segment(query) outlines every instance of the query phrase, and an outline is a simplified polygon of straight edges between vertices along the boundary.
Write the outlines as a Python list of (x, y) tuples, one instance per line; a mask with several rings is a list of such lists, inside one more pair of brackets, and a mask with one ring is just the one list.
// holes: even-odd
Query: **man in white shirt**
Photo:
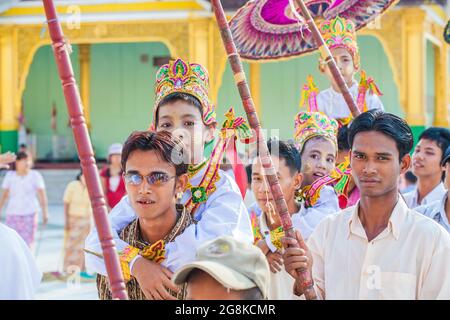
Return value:
[(417, 187), (409, 193), (404, 194), (404, 198), (409, 208), (414, 208), (423, 205), (428, 205), (442, 198), (446, 191), (442, 182), (444, 174), (443, 175), (444, 168), (441, 164), (445, 151), (450, 144), (450, 130), (445, 128), (430, 127), (420, 135), (418, 144), (416, 146), (412, 158), (412, 171), (417, 177)]
[[(352, 148), (350, 156), (353, 176), (361, 194), (361, 198), (357, 205), (346, 209), (336, 215), (331, 216), (322, 221), (308, 240), (308, 246), (299, 240), (301, 248), (287, 248), (284, 257), (286, 271), (296, 278), (295, 292), (298, 296), (303, 294), (297, 272), (297, 268), (309, 268), (312, 272), (315, 288), (319, 298), (326, 299), (450, 299), (450, 235), (434, 221), (408, 208), (398, 192), (398, 177), (408, 169), (411, 161), (409, 153), (413, 145), (413, 138), (411, 130), (405, 121), (394, 115), (380, 111), (370, 110), (357, 117), (351, 125), (349, 133), (349, 142)], [(283, 238), (285, 245), (294, 244), (297, 240), (290, 238)]]
[(445, 186), (447, 189), (447, 191), (440, 200), (438, 200), (428, 205), (421, 206), (416, 208), (417, 211), (436, 221), (445, 229), (450, 233), (450, 184), (450, 145), (447, 149), (442, 162), (442, 166), (446, 168)]

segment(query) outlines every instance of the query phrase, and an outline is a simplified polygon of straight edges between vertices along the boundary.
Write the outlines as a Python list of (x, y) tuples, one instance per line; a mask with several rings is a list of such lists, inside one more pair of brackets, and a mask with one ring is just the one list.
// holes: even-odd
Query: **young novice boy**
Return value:
[(303, 227), (301, 229), (303, 237), (307, 238), (314, 229), (318, 222), (328, 215), (336, 212), (340, 210), (337, 195), (333, 187), (320, 182), (335, 171), (337, 152), (337, 141), (336, 137), (338, 125), (336, 121), (319, 112), (301, 112), (296, 116), (295, 127), (295, 140), (300, 153), (302, 166), (301, 171), (303, 178), (301, 188), (297, 194), (297, 200), (302, 202), (305, 209), (302, 212), (302, 217), (301, 222)]
[[(360, 70), (360, 58), (358, 46), (356, 40), (356, 35), (354, 23), (350, 20), (338, 16), (334, 19), (324, 21), (320, 26), (319, 29), (335, 60), (338, 68), (340, 70), (353, 98), (361, 112), (373, 109), (384, 109), (383, 105), (379, 98), (380, 92), (371, 78), (367, 78), (365, 72), (361, 70), (361, 75), (360, 84), (358, 85), (354, 77)], [(327, 64), (322, 56), (319, 60), (319, 69), (321, 73), (326, 75), (331, 84), (329, 88), (318, 93), (318, 90), (314, 84), (312, 77), (308, 77), (308, 84), (304, 87), (304, 91), (302, 95), (304, 104), (308, 101), (309, 111), (319, 111), (324, 113), (329, 117), (338, 120), (340, 125), (345, 125), (351, 122), (352, 116), (339, 87), (335, 81)]]
[[(156, 76), (154, 113), (152, 128), (157, 131), (166, 131), (182, 140), (186, 148), (191, 165), (188, 170), (188, 186), (182, 195), (181, 200), (193, 217), (195, 223), (187, 228), (180, 236), (165, 246), (166, 254), (162, 265), (172, 271), (194, 260), (196, 249), (206, 241), (221, 235), (230, 235), (242, 241), (253, 242), (250, 220), (239, 189), (233, 178), (218, 169), (220, 162), (216, 158), (204, 159), (204, 147), (213, 140), (216, 122), (214, 107), (208, 98), (209, 84), (207, 71), (200, 64), (190, 63), (178, 59), (161, 67)], [(164, 281), (164, 277), (155, 280), (152, 275), (163, 267), (138, 255), (129, 262), (130, 272), (139, 282), (144, 292), (155, 292)], [(109, 216), (118, 250), (123, 251), (129, 244), (118, 238), (117, 234), (137, 217), (128, 197), (124, 197), (111, 212)], [(87, 267), (105, 276), (106, 272), (103, 261), (92, 255), (86, 255)], [(101, 246), (95, 229), (86, 240), (86, 249), (100, 253)], [(146, 295), (150, 300), (153, 296)]]
[[(275, 205), (266, 180), (266, 174), (258, 157), (254, 159), (252, 166), (252, 181), (251, 186), (256, 202), (248, 208), (251, 219), (255, 238), (255, 243), (265, 255), (269, 264), (270, 270), (268, 299), (273, 300), (290, 300), (294, 298), (292, 291), (294, 280), (288, 273), (284, 271), (281, 255), (282, 251), (281, 244), (278, 239), (283, 232), (276, 212)], [(303, 177), (300, 172), (301, 168), (301, 160), (299, 152), (293, 143), (276, 140), (269, 140), (268, 147), (288, 208), (290, 214), (295, 228), (301, 226), (300, 221), (301, 205), (295, 201), (295, 194), (302, 184)]]
[(413, 208), (423, 205), (428, 205), (437, 200), (440, 200), (446, 192), (443, 182), (444, 172), (445, 168), (441, 164), (444, 158), (445, 151), (450, 144), (450, 130), (445, 128), (432, 127), (425, 130), (419, 137), (419, 141), (414, 150), (412, 157), (412, 173), (417, 176), (417, 187), (408, 193), (404, 194), (404, 198), (408, 207)]

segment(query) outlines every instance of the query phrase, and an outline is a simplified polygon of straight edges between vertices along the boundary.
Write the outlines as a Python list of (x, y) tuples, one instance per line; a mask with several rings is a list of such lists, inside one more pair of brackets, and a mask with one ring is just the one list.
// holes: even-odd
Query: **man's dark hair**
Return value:
[(413, 172), (408, 170), (405, 174), (404, 177), (405, 175), (405, 180), (406, 180), (411, 183), (414, 184), (417, 182), (417, 178), (413, 173)]
[(338, 146), (338, 150), (341, 151), (348, 151), (350, 150), (350, 146), (348, 140), (348, 131), (349, 133), (348, 125), (346, 125), (339, 128), (337, 136)]
[(284, 159), (286, 164), (289, 168), (292, 174), (297, 173), (301, 171), (301, 157), (300, 153), (293, 142), (280, 140), (272, 138), (268, 140), (267, 145), (270, 154), (277, 156), (281, 159)]
[(177, 176), (187, 173), (188, 164), (184, 159), (183, 145), (181, 141), (167, 132), (138, 131), (134, 131), (127, 139), (122, 150), (121, 160), (122, 170), (125, 171), (126, 167), (126, 163), (131, 153), (138, 150), (143, 151), (156, 151), (159, 157), (164, 161), (175, 167)]
[(423, 139), (424, 139), (436, 142), (436, 143), (441, 150), (442, 152), (441, 161), (441, 163), (444, 158), (445, 150), (449, 147), (450, 143), (450, 130), (446, 128), (440, 127), (431, 127), (422, 132), (422, 133), (419, 137), (419, 141)]
[(82, 170), (80, 168), (80, 172), (76, 175), (76, 180), (81, 181), (81, 177), (83, 174)]
[(21, 159), (26, 159), (30, 157), (30, 155), (26, 152), (20, 151), (22, 152), (18, 152), (16, 157), (16, 161), (23, 160)]
[(264, 299), (263, 295), (261, 291), (258, 287), (254, 287), (249, 289), (240, 291), (242, 300), (262, 300)]
[(247, 181), (248, 185), (251, 186), (252, 178), (252, 164), (248, 164), (245, 168), (246, 169)]
[(162, 99), (158, 105), (155, 116), (155, 122), (156, 126), (158, 124), (159, 116), (159, 108), (164, 105), (178, 101), (183, 101), (192, 105), (198, 109), (201, 115), (202, 118), (203, 116), (203, 110), (201, 102), (195, 97), (193, 95), (181, 92), (175, 92), (168, 95), (164, 98)]
[(396, 145), (399, 152), (399, 158), (400, 162), (404, 156), (410, 152), (413, 146), (413, 135), (411, 129), (405, 120), (393, 114), (384, 112), (383, 110), (373, 109), (359, 115), (354, 120), (349, 127), (348, 142), (351, 148), (355, 137), (358, 133), (363, 132), (376, 131), (388, 136), (396, 142)]

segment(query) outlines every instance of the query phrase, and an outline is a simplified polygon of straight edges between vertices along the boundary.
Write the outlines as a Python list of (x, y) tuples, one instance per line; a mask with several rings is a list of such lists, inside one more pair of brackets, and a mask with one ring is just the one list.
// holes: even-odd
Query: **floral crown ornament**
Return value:
[(312, 138), (319, 136), (324, 138), (330, 141), (335, 145), (337, 150), (337, 142), (338, 122), (334, 119), (330, 118), (323, 113), (319, 112), (299, 112), (295, 119), (295, 129), (294, 138), (298, 146), (299, 150), (301, 150), (306, 142)]
[(164, 98), (171, 94), (176, 92), (189, 94), (198, 99), (202, 106), (203, 122), (206, 125), (210, 125), (216, 123), (216, 117), (215, 108), (209, 98), (209, 78), (207, 70), (200, 64), (186, 62), (181, 59), (176, 59), (167, 64), (163, 65), (156, 73), (155, 92), (155, 101), (153, 111), (153, 120), (151, 129), (156, 129), (156, 113), (160, 103)]
[(360, 59), (358, 46), (356, 40), (356, 31), (355, 24), (350, 20), (338, 16), (334, 19), (326, 20), (321, 23), (319, 29), (327, 46), (328, 46), (330, 50), (336, 48), (344, 48), (349, 51), (353, 59), (353, 62), (356, 69), (359, 69), (360, 65)]

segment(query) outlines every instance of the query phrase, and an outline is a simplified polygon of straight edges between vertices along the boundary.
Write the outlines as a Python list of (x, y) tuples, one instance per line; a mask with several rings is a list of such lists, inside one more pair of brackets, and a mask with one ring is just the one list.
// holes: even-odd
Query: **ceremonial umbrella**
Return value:
[(230, 22), (230, 29), (233, 35), (236, 47), (241, 57), (254, 60), (270, 60), (297, 56), (320, 48), (325, 61), (329, 68), (346, 102), (353, 117), (359, 116), (360, 112), (335, 62), (329, 49), (317, 28), (316, 23), (324, 20), (333, 18), (339, 15), (354, 22), (357, 28), (361, 28), (392, 5), (397, 0), (257, 0), (252, 0), (239, 10)]
[(127, 299), (127, 295), (124, 282), (109, 223), (107, 216), (106, 204), (100, 182), (100, 178), (96, 165), (91, 142), (83, 113), (80, 96), (73, 72), (69, 54), (70, 50), (70, 46), (64, 38), (61, 25), (58, 20), (53, 0), (43, 0), (50, 36), (52, 40), (55, 60), (61, 81), (70, 119), (74, 137), (83, 172), (86, 179), (86, 183), (93, 211), (94, 218), (102, 248), (106, 268), (112, 292), (113, 298), (123, 299)]
[[(298, 11), (292, 0), (251, 0), (238, 10), (229, 23), (238, 52), (242, 58), (252, 60), (273, 60), (299, 56), (317, 49), (321, 45), (314, 41), (314, 37), (308, 23), (308, 18), (302, 10)], [(398, 0), (303, 0), (304, 4), (317, 25), (325, 19), (332, 19), (339, 15), (354, 22), (357, 30), (363, 27), (373, 20)]]

